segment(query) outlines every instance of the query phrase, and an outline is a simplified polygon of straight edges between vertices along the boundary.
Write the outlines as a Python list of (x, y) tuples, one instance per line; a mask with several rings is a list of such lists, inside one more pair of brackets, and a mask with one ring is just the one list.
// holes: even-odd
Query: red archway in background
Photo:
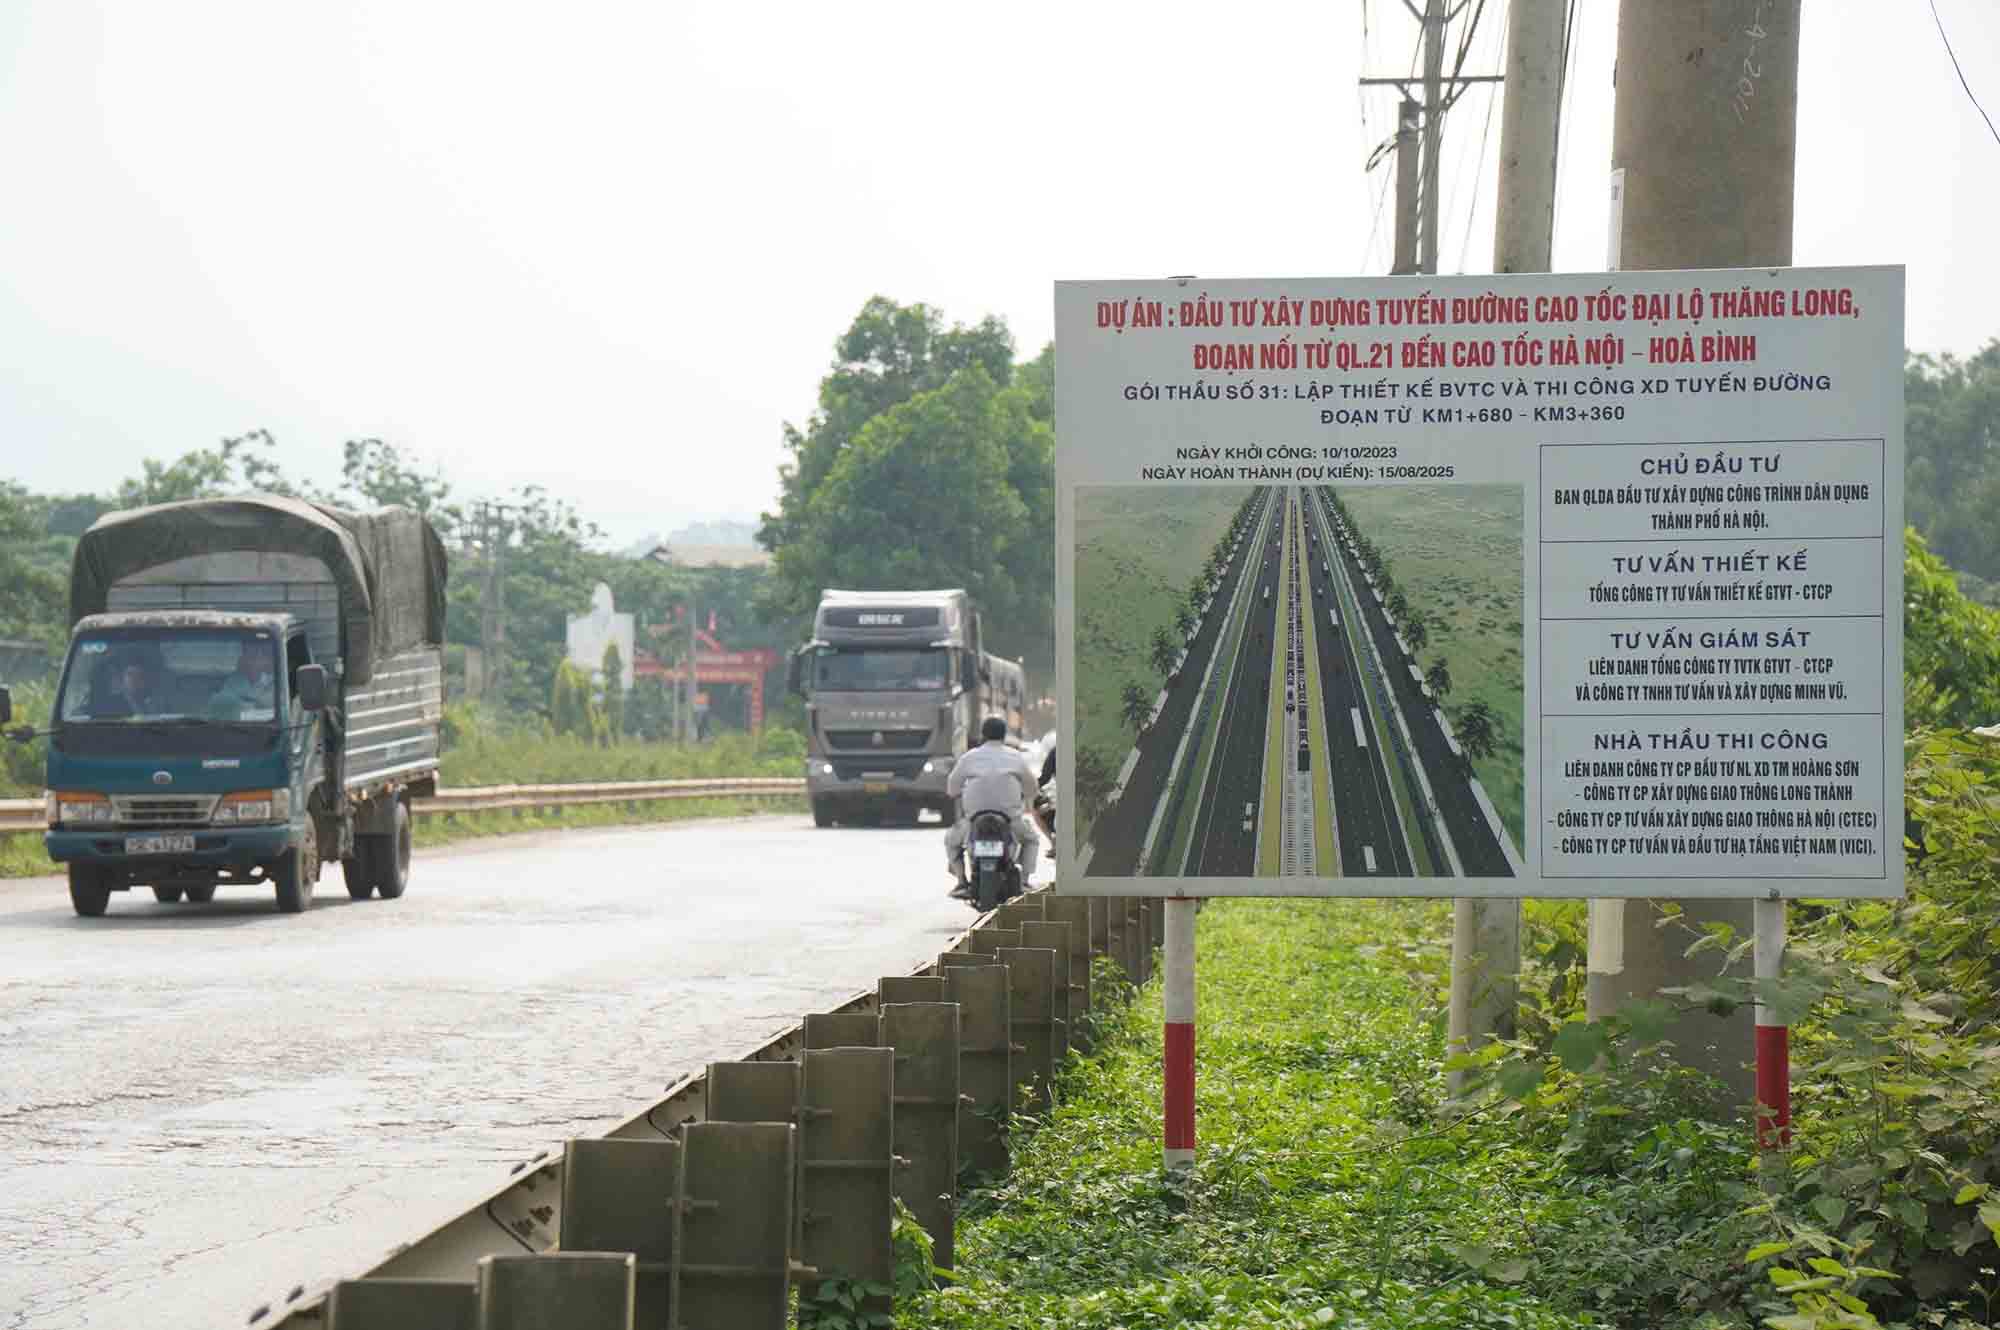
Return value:
[[(714, 635), (715, 619), (711, 613), (707, 629), (696, 629), (695, 682), (698, 693), (706, 684), (738, 685), (748, 689), (747, 716), (751, 733), (760, 733), (764, 717), (764, 692), (766, 676), (784, 660), (780, 653), (767, 647), (740, 651), (727, 650)], [(681, 666), (665, 666), (653, 652), (643, 647), (635, 649), (634, 677), (658, 677), (671, 687), (683, 684), (686, 676)], [(685, 617), (680, 622), (650, 626), (648, 634), (656, 640), (685, 632)]]

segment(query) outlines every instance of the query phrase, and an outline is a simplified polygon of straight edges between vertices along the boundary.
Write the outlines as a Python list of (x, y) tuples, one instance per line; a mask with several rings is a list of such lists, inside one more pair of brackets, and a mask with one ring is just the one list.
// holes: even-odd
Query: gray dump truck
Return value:
[[(72, 634), (47, 737), (48, 851), (67, 867), (73, 907), (82, 916), (102, 915), (111, 893), (145, 885), (163, 902), (210, 901), (219, 886), (264, 884), (284, 912), (307, 909), (323, 862), (339, 859), (351, 897), (399, 897), (407, 886), (411, 857), (410, 798), (435, 790), (440, 751), (446, 559), (438, 534), (421, 514), (401, 509), (358, 513), (272, 494), (167, 504), (107, 514), (79, 539), (71, 579)], [(0, 716), (12, 708), (0, 689)]]
[(1016, 735), (1025, 722), (1026, 686), (1022, 664), (983, 651), (980, 613), (964, 589), (899, 592), (826, 590), (816, 612), (813, 638), (793, 653), (790, 686), (807, 698), (808, 727), (807, 786), (816, 824), (916, 822), (925, 808), (955, 817), (945, 783), (957, 758), (978, 741), (979, 724), (986, 715), (1003, 714)]

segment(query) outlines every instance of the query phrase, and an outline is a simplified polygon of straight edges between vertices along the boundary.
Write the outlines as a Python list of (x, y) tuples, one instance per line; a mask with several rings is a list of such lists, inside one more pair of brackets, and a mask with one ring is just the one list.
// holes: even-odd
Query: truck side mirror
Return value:
[(295, 677), (295, 686), (301, 706), (308, 712), (319, 712), (325, 708), (327, 701), (327, 678), (324, 665), (309, 664), (299, 667)]
[(10, 689), (0, 685), (0, 724), (4, 724), (12, 719), (12, 706)]
[(804, 659), (806, 648), (802, 647), (794, 652), (789, 659), (787, 671), (787, 691), (798, 696), (804, 696), (803, 679)]

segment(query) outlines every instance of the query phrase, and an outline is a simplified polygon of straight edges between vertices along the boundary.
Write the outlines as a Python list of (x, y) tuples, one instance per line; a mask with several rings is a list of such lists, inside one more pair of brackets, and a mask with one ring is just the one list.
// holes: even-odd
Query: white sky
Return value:
[[(782, 421), (804, 422), (837, 337), (871, 293), (937, 305), (955, 322), (1002, 315), (1026, 356), (1049, 339), (1054, 278), (1379, 274), (1388, 266), (1387, 169), (1363, 175), (1367, 151), (1393, 128), (1393, 92), (1357, 93), (1358, 75), (1407, 71), (1415, 32), (1397, 0), (1370, 0), (1366, 53), (1360, 0), (1275, 4), (759, 4), (361, 0), (307, 5), (255, 0), (8, 0), (0, 6), (0, 473), (42, 490), (106, 489), (140, 465), (261, 426), (277, 434), (287, 469), (332, 481), (343, 438), (379, 434), (434, 462), (467, 498), (537, 481), (625, 540), (708, 516), (750, 517), (773, 501)], [(1924, 0), (1818, 0), (1804, 13), (1795, 263), (1907, 263), (1911, 346), (1969, 353), (2000, 332), (2000, 149), (1958, 85)], [(1564, 131), (1555, 266), (1595, 271), (1604, 265), (1616, 0), (1580, 0), (1572, 94)], [(1447, 121), (1442, 269), (1490, 271), (1492, 177), (1500, 127), (1479, 89)], [(2000, 116), (2000, 8), (1990, 0), (1937, 0), (1974, 92)], [(1505, 16), (1494, 0), (1467, 70), (1498, 71)]]

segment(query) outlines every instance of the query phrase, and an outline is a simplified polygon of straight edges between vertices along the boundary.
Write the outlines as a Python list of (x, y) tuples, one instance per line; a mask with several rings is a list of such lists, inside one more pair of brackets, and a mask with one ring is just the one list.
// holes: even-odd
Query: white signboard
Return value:
[(1903, 270), (1860, 268), (1443, 278), (1057, 283), (1058, 676), (1066, 783), (1059, 849), (1064, 890), (1106, 894), (1894, 897), (1902, 894), (1901, 666)]

